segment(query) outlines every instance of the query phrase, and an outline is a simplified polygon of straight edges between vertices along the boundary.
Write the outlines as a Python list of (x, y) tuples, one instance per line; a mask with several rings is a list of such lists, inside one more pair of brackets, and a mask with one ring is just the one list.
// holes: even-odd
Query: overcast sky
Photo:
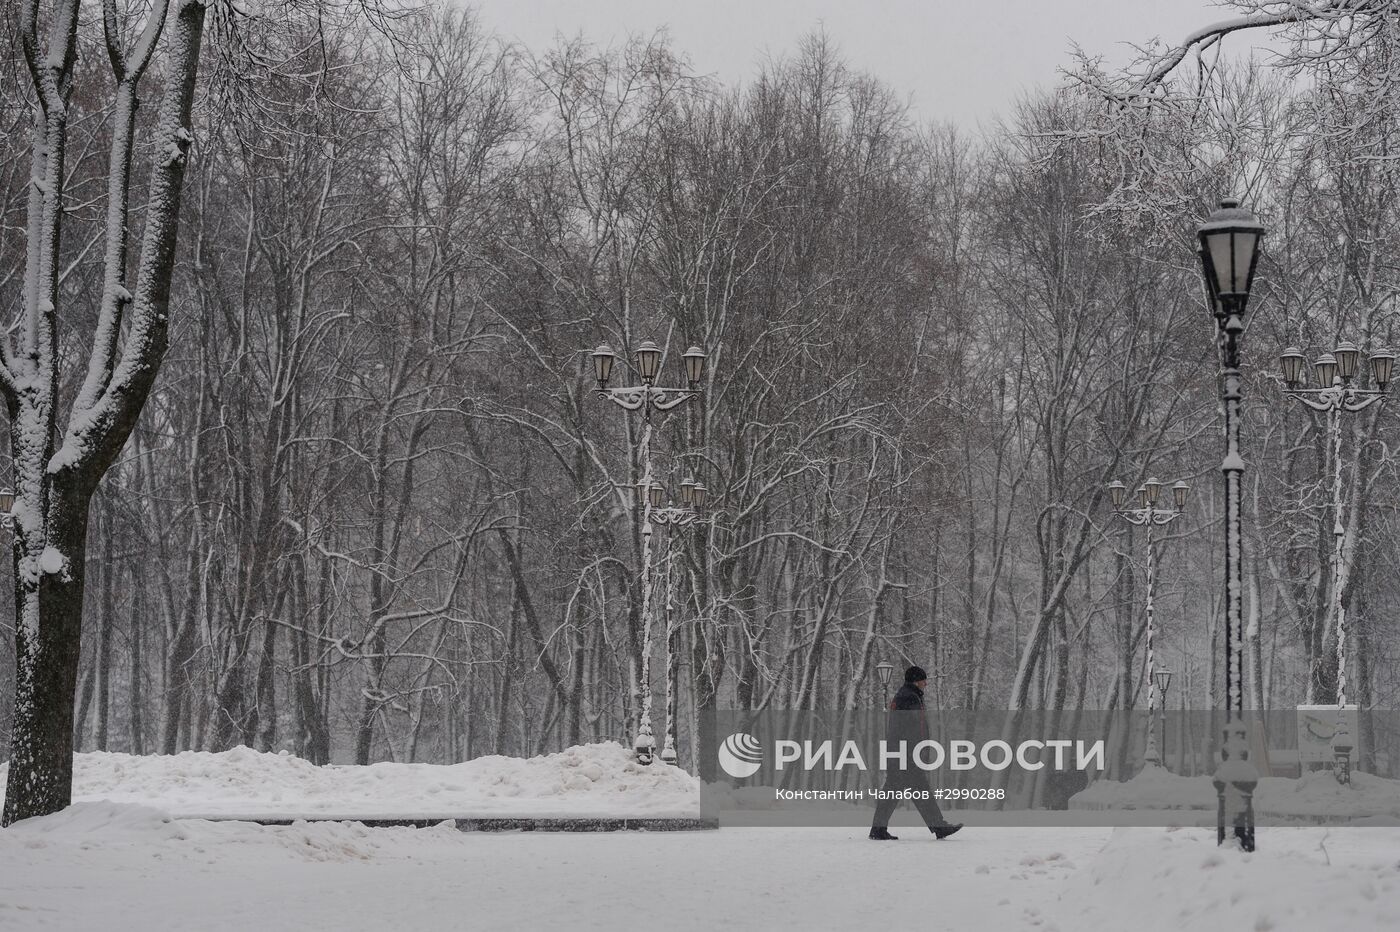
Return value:
[[(537, 50), (551, 43), (556, 33), (585, 36), (604, 45), (621, 41), (630, 32), (649, 34), (659, 27), (668, 27), (676, 48), (686, 53), (696, 68), (730, 83), (746, 80), (764, 59), (791, 50), (802, 36), (822, 24), (852, 65), (875, 74), (911, 98), (917, 115), (924, 119), (952, 120), (970, 129), (994, 114), (1003, 113), (1021, 92), (1038, 85), (1053, 86), (1074, 42), (1122, 64), (1131, 56), (1125, 42), (1144, 42), (1156, 35), (1174, 42), (1198, 27), (1233, 15), (1208, 0), (688, 0), (470, 0), (480, 11), (484, 26)], [(1263, 38), (1246, 32), (1227, 39), (1227, 49), (1246, 49)]]

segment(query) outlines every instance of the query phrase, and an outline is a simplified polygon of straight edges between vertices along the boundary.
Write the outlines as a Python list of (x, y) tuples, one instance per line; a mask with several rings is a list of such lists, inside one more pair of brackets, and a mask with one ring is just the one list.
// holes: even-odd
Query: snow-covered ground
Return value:
[[(170, 756), (141, 756), (96, 752), (75, 755), (74, 800), (147, 804), (177, 817), (309, 818), (588, 817), (695, 817), (700, 814), (700, 783), (684, 771), (663, 765), (638, 766), (630, 750), (616, 743), (599, 743), (531, 759), (493, 756), (454, 765), (380, 763), (371, 765), (318, 767), (293, 756), (238, 748), (224, 753), (188, 752)], [(1328, 772), (1317, 772), (1300, 779), (1264, 778), (1255, 796), (1260, 820), (1390, 818), (1400, 823), (1400, 783), (1357, 773), (1351, 786), (1340, 787)], [(1178, 813), (1148, 817), (1145, 824), (1186, 821), (1184, 810), (1193, 810), (1211, 824), (1217, 800), (1209, 777), (1181, 777), (1153, 767), (1124, 783), (1101, 781), (1073, 797), (1070, 805), (1080, 813), (1041, 813), (1054, 824), (1082, 823), (1101, 815), (1100, 825), (1113, 823), (1108, 811), (1174, 810)], [(723, 786), (713, 790), (712, 802), (726, 795), (738, 810), (781, 809), (768, 787), (733, 789)], [(982, 812), (967, 817), (984, 824), (1014, 824), (1026, 821), (1024, 814)], [(5, 765), (0, 764), (0, 788), (4, 785)]]
[[(1400, 929), (1400, 826), (1261, 828), (1257, 854), (1217, 849), (1211, 828), (969, 827), (953, 839), (938, 843), (903, 810), (896, 818), (897, 843), (870, 843), (864, 828), (751, 827), (680, 833), (461, 833), (449, 823), (426, 829), (372, 829), (353, 823), (323, 822), (267, 827), (187, 816), (694, 816), (698, 806), (698, 783), (674, 767), (638, 767), (625, 747), (604, 743), (534, 759), (486, 758), (454, 766), (384, 764), (320, 769), (290, 756), (239, 751), (149, 757), (94, 753), (77, 756), (76, 805), (60, 814), (0, 830), (0, 929), (334, 929), (536, 928), (543, 924), (615, 929), (658, 923), (674, 929), (817, 929), (865, 927), (1098, 930)], [(1098, 809), (1132, 807), (1144, 800), (1188, 810), (1214, 804), (1210, 784), (1151, 772), (1134, 783), (1090, 788), (1076, 803)], [(1279, 781), (1260, 795), (1326, 804), (1341, 792), (1375, 810), (1395, 791), (1387, 781), (1344, 789), (1327, 780)]]
[[(318, 767), (289, 754), (261, 753), (242, 746), (224, 753), (189, 752), (168, 756), (143, 756), (98, 752), (75, 754), (74, 801), (107, 801), (150, 805), (177, 817), (233, 817), (445, 818), (455, 816), (492, 817), (697, 817), (699, 810), (699, 783), (683, 770), (658, 763), (645, 767), (637, 764), (631, 751), (616, 743), (598, 743), (530, 759), (491, 756), (453, 765), (379, 763), (366, 766)], [(5, 765), (0, 765), (0, 788), (4, 785)]]
[(922, 928), (1108, 930), (1387, 930), (1400, 928), (1400, 828), (1286, 828), (1261, 830), (1256, 855), (1216, 849), (1212, 832), (1196, 829), (969, 829), (945, 842), (897, 823), (898, 843), (870, 843), (859, 828), (753, 828), (687, 833), (461, 833), (447, 826), (425, 829), (373, 829), (335, 822), (282, 827), (169, 819), (150, 807), (85, 802), (54, 816), (0, 830), (0, 929), (187, 930), (565, 928), (776, 929)]
[[(1269, 777), (1262, 778), (1255, 792), (1255, 811), (1259, 821), (1326, 818), (1339, 821), (1359, 819), (1379, 819), (1400, 820), (1400, 782), (1358, 772), (1353, 774), (1350, 785), (1340, 785), (1329, 770), (1306, 773), (1301, 779)], [(1214, 812), (1217, 806), (1217, 793), (1209, 776), (1183, 777), (1159, 767), (1145, 769), (1126, 782), (1099, 781), (1071, 798), (1070, 808), (1081, 810), (1192, 810)]]

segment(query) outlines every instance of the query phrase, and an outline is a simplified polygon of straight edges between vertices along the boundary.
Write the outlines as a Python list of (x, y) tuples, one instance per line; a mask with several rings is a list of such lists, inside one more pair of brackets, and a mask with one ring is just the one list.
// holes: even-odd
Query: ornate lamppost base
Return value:
[(1351, 755), (1354, 746), (1350, 737), (1348, 725), (1343, 717), (1344, 711), (1339, 708), (1339, 722), (1331, 744), (1334, 757), (1333, 774), (1338, 783), (1344, 786), (1351, 784)]
[(1162, 762), (1155, 738), (1151, 733), (1152, 725), (1149, 721), (1149, 734), (1147, 746), (1144, 755), (1144, 770), (1161, 766)]

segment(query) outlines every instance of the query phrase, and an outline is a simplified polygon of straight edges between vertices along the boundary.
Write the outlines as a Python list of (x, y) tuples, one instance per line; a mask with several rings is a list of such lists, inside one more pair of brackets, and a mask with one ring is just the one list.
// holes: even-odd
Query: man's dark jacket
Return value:
[(901, 741), (906, 742), (906, 754), (912, 759), (914, 745), (930, 738), (924, 702), (924, 693), (912, 683), (905, 683), (898, 691), (890, 704), (887, 718), (886, 745), (893, 751)]

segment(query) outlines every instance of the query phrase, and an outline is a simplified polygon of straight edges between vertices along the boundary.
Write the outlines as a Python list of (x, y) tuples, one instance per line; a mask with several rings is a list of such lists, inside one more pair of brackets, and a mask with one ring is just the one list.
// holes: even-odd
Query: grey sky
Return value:
[[(1156, 35), (1174, 42), (1198, 27), (1233, 15), (1208, 0), (824, 0), (534, 0), (474, 0), (485, 26), (537, 50), (551, 43), (556, 33), (581, 34), (604, 45), (619, 41), (630, 32), (649, 33), (664, 25), (698, 70), (730, 83), (748, 79), (765, 57), (790, 51), (803, 35), (822, 24), (853, 66), (873, 73), (912, 98), (916, 114), (923, 119), (951, 120), (969, 128), (1005, 110), (1024, 89), (1057, 82), (1057, 68), (1067, 63), (1072, 40), (1121, 64), (1131, 56), (1126, 42), (1143, 42)], [(1264, 36), (1245, 32), (1227, 39), (1227, 49), (1245, 50)]]

